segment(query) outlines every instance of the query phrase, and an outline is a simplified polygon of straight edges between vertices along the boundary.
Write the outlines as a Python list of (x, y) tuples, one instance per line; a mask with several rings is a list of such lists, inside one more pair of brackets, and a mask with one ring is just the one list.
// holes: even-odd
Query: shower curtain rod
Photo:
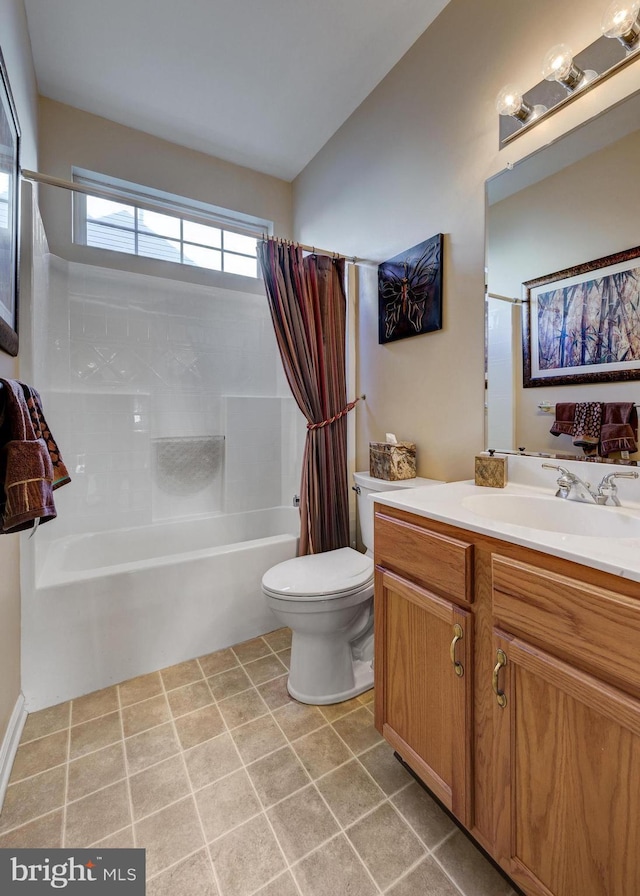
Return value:
[(525, 299), (515, 298), (489, 292), (487, 292), (485, 297), (503, 301), (517, 305), (528, 304), (529, 300)]
[[(129, 201), (141, 208), (146, 210), (165, 214), (171, 210), (171, 201), (140, 200), (136, 197), (128, 197), (124, 194), (107, 188), (96, 187), (68, 181), (60, 178), (26, 169), (21, 169), (21, 175), (23, 179), (32, 182), (56, 187), (70, 191), (118, 202)], [(341, 258), (356, 264), (377, 266), (378, 262), (356, 257), (346, 256), (340, 253), (319, 249), (282, 238), (262, 233), (259, 238), (276, 241), (289, 245), (295, 245), (300, 247), (303, 251), (337, 258)], [(180, 215), (197, 223), (201, 223), (211, 226), (211, 218), (197, 213), (180, 208)], [(234, 232), (255, 238), (257, 233), (256, 228), (252, 229), (239, 227), (234, 224), (232, 228)]]

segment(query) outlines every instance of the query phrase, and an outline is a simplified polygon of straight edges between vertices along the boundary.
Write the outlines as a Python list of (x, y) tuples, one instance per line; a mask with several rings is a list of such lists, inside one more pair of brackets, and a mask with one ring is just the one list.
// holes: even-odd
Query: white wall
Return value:
[[(0, 46), (8, 73), (22, 134), (21, 161), (24, 166), (37, 167), (37, 104), (35, 82), (25, 16), (22, 0), (0, 0)], [(20, 598), (19, 575), (19, 535), (5, 535), (0, 538), (0, 744), (3, 738), (20, 694)], [(0, 350), (0, 378), (15, 378), (18, 374), (18, 363)]]
[[(640, 150), (639, 131), (490, 207), (488, 230), (490, 289), (504, 295), (519, 296), (523, 282), (640, 245), (640, 218), (638, 214), (636, 191), (630, 187), (637, 179)], [(522, 389), (522, 353), (516, 345), (515, 357), (518, 388), (516, 392), (516, 445), (523, 445), (532, 450), (580, 453), (566, 436), (555, 437), (548, 433), (554, 417), (539, 411), (537, 405), (544, 400), (552, 404), (563, 401), (637, 401), (639, 392), (638, 381)]]
[(419, 475), (449, 479), (472, 476), (474, 454), (483, 447), (484, 245), (485, 179), (638, 88), (637, 62), (499, 151), (495, 98), (502, 85), (516, 79), (525, 91), (538, 82), (543, 55), (555, 42), (568, 41), (578, 52), (599, 37), (603, 0), (521, 3), (510, 0), (452, 0), (434, 23), (294, 182), (295, 238), (379, 262), (439, 232), (445, 233), (444, 330), (380, 346), (377, 342), (377, 281), (375, 268), (361, 268), (357, 391), (367, 393), (367, 402), (358, 408), (358, 466), (367, 465), (368, 441), (383, 438), (386, 430), (417, 443)]

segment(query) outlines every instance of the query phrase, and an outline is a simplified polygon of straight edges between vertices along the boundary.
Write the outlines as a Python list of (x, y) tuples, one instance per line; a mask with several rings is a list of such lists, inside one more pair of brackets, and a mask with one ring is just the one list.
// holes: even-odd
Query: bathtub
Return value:
[(296, 556), (299, 526), (299, 510), (277, 506), (271, 509), (154, 524), (149, 526), (64, 537), (49, 543), (44, 558), (38, 558), (35, 587), (23, 602), (23, 686), (27, 707), (30, 712), (103, 688), (120, 681), (218, 650), (267, 632), (279, 626), (261, 594), (261, 577), (270, 566)]

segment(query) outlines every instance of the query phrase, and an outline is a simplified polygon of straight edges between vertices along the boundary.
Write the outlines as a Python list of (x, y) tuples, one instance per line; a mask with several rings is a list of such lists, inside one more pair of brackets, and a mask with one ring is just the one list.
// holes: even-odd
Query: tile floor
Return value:
[(134, 679), (28, 716), (0, 818), (0, 847), (145, 847), (148, 896), (373, 896), (512, 896), (513, 890), (394, 757), (373, 726), (372, 692), (342, 704), (314, 708), (294, 702), (285, 691), (291, 634), (283, 629), (230, 648)]

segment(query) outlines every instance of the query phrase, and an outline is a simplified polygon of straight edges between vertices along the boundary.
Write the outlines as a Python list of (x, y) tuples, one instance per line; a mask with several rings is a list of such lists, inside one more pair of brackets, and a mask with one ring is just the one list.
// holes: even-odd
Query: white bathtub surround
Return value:
[(299, 515), (294, 508), (277, 507), (265, 510), (59, 538), (50, 543), (33, 591), (24, 595), (23, 618), (23, 689), (30, 712), (109, 686), (117, 682), (200, 656), (273, 630), (278, 625), (261, 592), (261, 577), (269, 567), (296, 556)]
[(3, 740), (0, 744), (0, 813), (1, 811), (13, 764), (27, 716), (27, 711), (23, 694), (21, 693), (15, 705)]

